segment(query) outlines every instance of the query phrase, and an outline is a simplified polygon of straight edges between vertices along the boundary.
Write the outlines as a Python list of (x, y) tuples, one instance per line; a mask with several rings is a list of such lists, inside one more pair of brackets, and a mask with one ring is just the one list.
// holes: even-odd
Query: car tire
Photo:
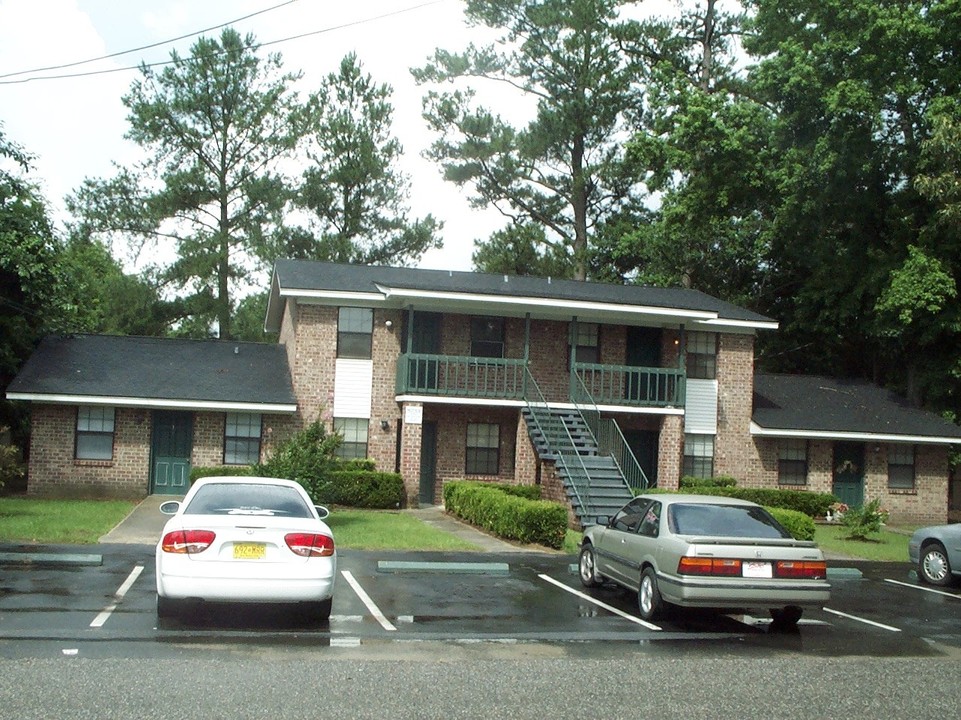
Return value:
[(638, 593), (638, 609), (641, 618), (646, 621), (653, 621), (665, 617), (669, 607), (663, 600), (659, 590), (655, 570), (651, 567), (646, 567), (642, 573)]
[(179, 614), (180, 608), (180, 604), (173, 599), (157, 595), (157, 614), (158, 618), (170, 618), (175, 617)]
[(596, 552), (591, 543), (588, 543), (581, 548), (578, 565), (580, 580), (583, 586), (590, 588), (597, 587), (603, 584), (603, 578), (597, 569), (597, 559)]
[(803, 614), (803, 608), (793, 605), (780, 608), (773, 608), (769, 610), (772, 618), (771, 630), (776, 632), (781, 631), (791, 631), (796, 629), (797, 625)]
[(949, 586), (953, 581), (950, 564), (945, 548), (939, 543), (931, 543), (923, 548), (918, 564), (918, 575), (926, 583), (938, 586)]
[(332, 607), (332, 597), (327, 599), (306, 604), (305, 609), (305, 618), (310, 624), (325, 625), (329, 623)]

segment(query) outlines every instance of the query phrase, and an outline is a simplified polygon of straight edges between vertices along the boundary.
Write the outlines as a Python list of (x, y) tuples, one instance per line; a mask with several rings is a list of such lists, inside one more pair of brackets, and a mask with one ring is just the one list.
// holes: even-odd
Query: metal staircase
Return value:
[(554, 461), (574, 512), (582, 526), (593, 525), (599, 515), (612, 515), (634, 496), (613, 456), (599, 454), (596, 440), (583, 416), (576, 410), (562, 410), (549, 408), (546, 403), (530, 403), (522, 410), (532, 442), (540, 459)]

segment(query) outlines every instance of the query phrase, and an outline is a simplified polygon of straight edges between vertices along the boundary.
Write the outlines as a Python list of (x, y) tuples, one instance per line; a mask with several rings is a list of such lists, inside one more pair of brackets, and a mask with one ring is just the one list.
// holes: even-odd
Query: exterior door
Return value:
[(833, 477), (833, 485), (832, 492), (842, 502), (851, 507), (859, 507), (863, 505), (864, 497), (864, 480), (865, 448), (863, 443), (837, 442), (834, 446)]
[(437, 432), (437, 422), (423, 422), (422, 429), (419, 481), (419, 503), (423, 505), (435, 505), (436, 448)]
[(657, 483), (657, 464), (659, 436), (657, 431), (624, 429), (623, 432), (624, 438), (647, 478), (650, 487), (655, 487)]
[[(415, 354), (439, 355), (441, 351), (441, 314), (435, 313), (415, 311), (412, 318), (411, 352)], [(409, 371), (409, 386), (414, 389), (427, 390), (433, 390), (437, 389), (438, 371), (438, 362), (434, 360), (411, 360)], [(403, 346), (405, 353), (407, 346), (406, 331), (409, 329), (405, 327), (405, 333), (402, 339)]]
[[(656, 368), (661, 366), (661, 328), (636, 327), (632, 326), (627, 328), (625, 364), (633, 367)], [(625, 399), (637, 402), (657, 399), (656, 377), (652, 377), (649, 373), (639, 372), (632, 372), (627, 375), (624, 387), (625, 391)]]
[(190, 464), (192, 445), (192, 412), (155, 411), (153, 415), (152, 454), (150, 493), (157, 494), (184, 495), (189, 487)]

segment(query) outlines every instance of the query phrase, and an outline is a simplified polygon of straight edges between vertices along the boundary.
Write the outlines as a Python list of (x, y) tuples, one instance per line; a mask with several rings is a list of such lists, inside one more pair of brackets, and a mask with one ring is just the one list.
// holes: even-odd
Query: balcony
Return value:
[[(526, 397), (525, 360), (411, 353), (399, 355), (397, 367), (396, 393), (441, 397), (479, 398), (494, 400), (522, 400)], [(585, 388), (598, 405), (634, 407), (681, 407), (684, 403), (684, 372), (676, 368), (657, 368), (577, 363), (574, 368)]]

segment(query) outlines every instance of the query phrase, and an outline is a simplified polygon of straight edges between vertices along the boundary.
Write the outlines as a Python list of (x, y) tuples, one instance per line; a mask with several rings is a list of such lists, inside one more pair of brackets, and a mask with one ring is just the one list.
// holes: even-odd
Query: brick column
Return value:
[(663, 418), (659, 436), (658, 459), (658, 487), (676, 490), (679, 486), (682, 467), (682, 454), (684, 430), (682, 417), (678, 415), (668, 415)]
[(416, 507), (419, 502), (419, 492), (422, 434), (422, 414), (420, 422), (410, 422), (409, 420), (412, 414), (419, 415), (424, 411), (422, 403), (412, 402), (402, 404), (401, 412), (403, 420), (401, 436), (400, 459), (400, 471), (406, 490), (408, 507)]

